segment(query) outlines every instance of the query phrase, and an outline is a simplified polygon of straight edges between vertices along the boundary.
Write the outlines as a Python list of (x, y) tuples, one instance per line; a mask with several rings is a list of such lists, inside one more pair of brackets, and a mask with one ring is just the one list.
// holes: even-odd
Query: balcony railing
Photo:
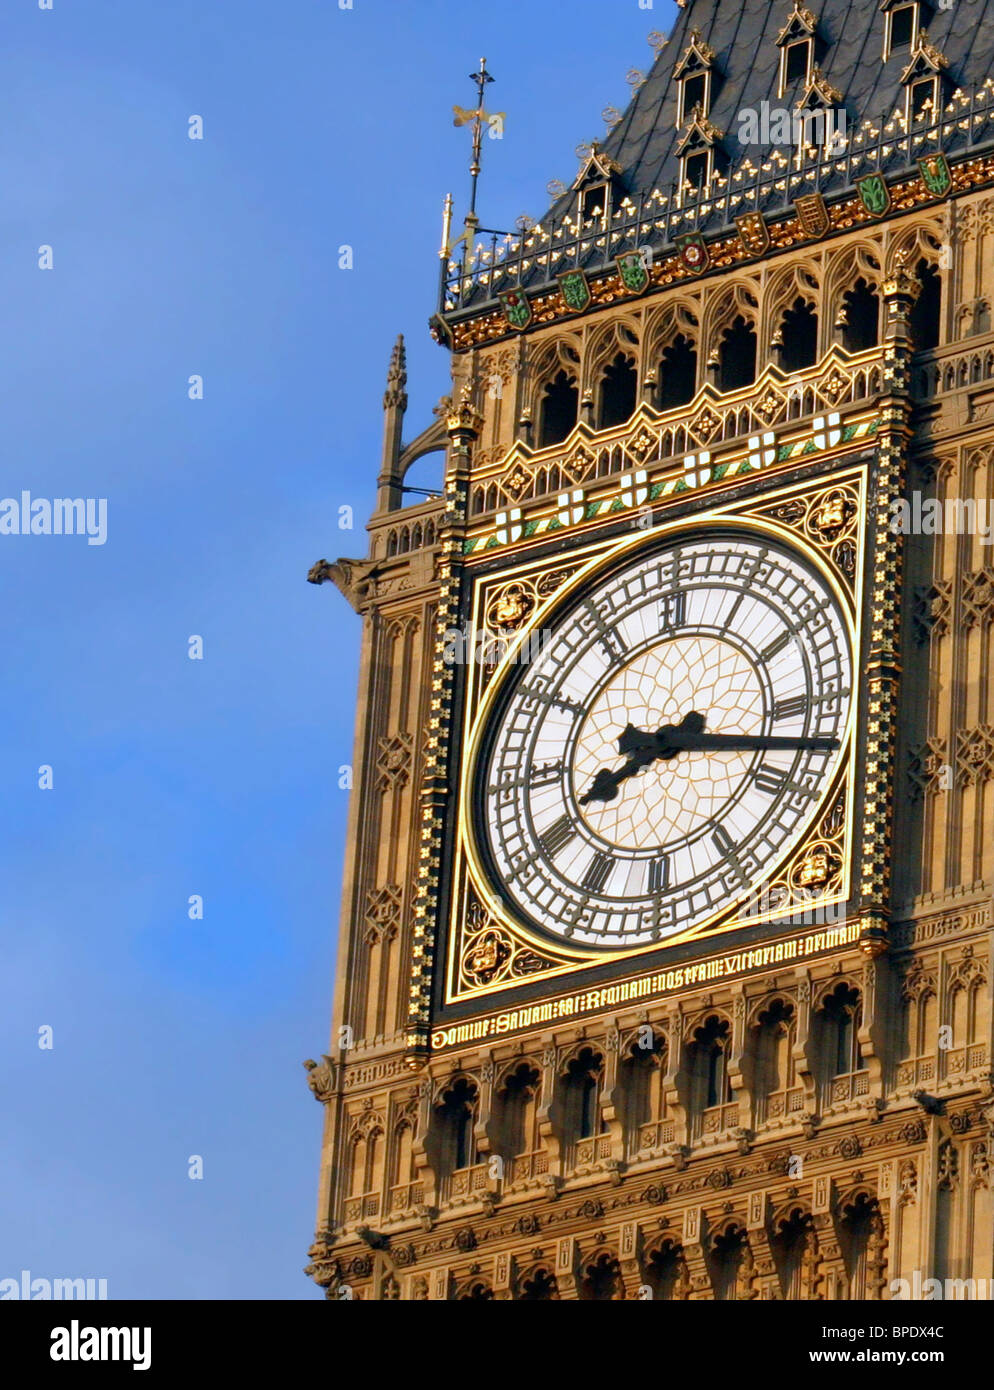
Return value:
[(345, 1224), (349, 1225), (379, 1216), (381, 1198), (378, 1191), (347, 1198), (344, 1204), (344, 1218)]
[(533, 1182), (549, 1173), (549, 1156), (546, 1150), (540, 1149), (518, 1155), (509, 1161), (506, 1168), (506, 1185), (510, 1187)]
[(480, 307), (502, 291), (551, 283), (557, 274), (578, 267), (594, 274), (605, 269), (620, 253), (650, 244), (669, 244), (682, 231), (716, 231), (731, 226), (735, 216), (756, 210), (771, 218), (789, 207), (801, 193), (817, 191), (827, 195), (853, 188), (855, 179), (877, 171), (893, 175), (914, 170), (917, 157), (942, 150), (950, 154), (965, 153), (994, 138), (994, 85), (990, 80), (970, 94), (959, 90), (934, 122), (906, 125), (903, 115), (885, 113), (874, 121), (866, 120), (852, 132), (843, 149), (798, 166), (776, 150), (759, 170), (747, 159), (722, 179), (717, 189), (681, 199), (675, 186), (639, 196), (637, 203), (627, 199), (604, 226), (603, 218), (581, 224), (563, 215), (556, 226), (551, 210), (548, 225), (538, 224), (520, 235), (491, 233), (490, 246), (479, 242), (471, 260), (448, 263), (440, 304), (442, 313)]

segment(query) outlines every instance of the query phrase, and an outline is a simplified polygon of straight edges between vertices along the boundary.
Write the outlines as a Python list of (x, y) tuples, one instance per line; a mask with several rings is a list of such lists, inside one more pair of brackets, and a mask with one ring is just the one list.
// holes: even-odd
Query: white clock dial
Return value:
[[(587, 946), (625, 948), (661, 941), (699, 926), (752, 893), (796, 845), (827, 794), (840, 763), (852, 702), (849, 624), (831, 584), (795, 552), (761, 534), (731, 530), (704, 538), (683, 537), (611, 571), (542, 625), (547, 638), (529, 665), (516, 668), (501, 690), (477, 755), (472, 784), (478, 789), (477, 835), (485, 868), (512, 910), (537, 930)], [(758, 740), (763, 747), (694, 747), (701, 735)], [(621, 738), (635, 739), (627, 754), (618, 750)], [(686, 748), (671, 747), (681, 727)]]

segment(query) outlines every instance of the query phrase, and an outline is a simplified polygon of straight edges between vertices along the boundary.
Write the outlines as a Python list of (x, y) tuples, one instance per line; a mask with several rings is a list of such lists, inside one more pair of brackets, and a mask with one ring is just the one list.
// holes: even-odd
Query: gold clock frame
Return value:
[[(498, 676), (480, 659), (482, 643), (469, 643), (466, 677), (466, 707), (461, 744), (457, 833), (451, 885), (452, 904), (447, 935), (443, 1007), (512, 990), (540, 978), (544, 981), (593, 965), (612, 965), (761, 923), (796, 922), (799, 915), (843, 907), (851, 898), (853, 877), (854, 795), (867, 483), (869, 460), (810, 481), (789, 483), (759, 497), (739, 497), (696, 514), (654, 517), (651, 527), (621, 536), (595, 537), (567, 557), (527, 558), (494, 574), (471, 575), (470, 632), (487, 634), (486, 618), (497, 596), (517, 586), (530, 606), (504, 653), (505, 669)], [(473, 825), (472, 776), (479, 744), (500, 691), (516, 669), (515, 657), (550, 614), (601, 572), (674, 532), (718, 527), (763, 535), (795, 551), (819, 573), (839, 602), (851, 646), (853, 695), (843, 741), (846, 751), (834, 779), (808, 819), (797, 843), (763, 876), (766, 887), (784, 890), (774, 907), (756, 904), (756, 886), (694, 927), (661, 941), (622, 950), (557, 944), (533, 931), (491, 887), (479, 856)], [(809, 865), (808, 881), (833, 864), (819, 897), (799, 896), (802, 866)]]

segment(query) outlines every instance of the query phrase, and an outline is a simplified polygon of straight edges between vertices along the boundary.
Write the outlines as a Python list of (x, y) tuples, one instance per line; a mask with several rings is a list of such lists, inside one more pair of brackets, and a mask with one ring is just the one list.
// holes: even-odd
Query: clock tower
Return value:
[[(335, 1299), (881, 1299), (920, 1296), (925, 1279), (994, 1279), (990, 953), (994, 883), (994, 330), (994, 79), (977, 36), (994, 23), (994, 0), (974, 0), (975, 24), (921, 0), (865, 8), (824, 0), (816, 14), (794, 0), (687, 0), (650, 69), (540, 222), (482, 240), (475, 208), (487, 67), (474, 76), (473, 193), (459, 242), (446, 222), (433, 335), (450, 356), (452, 385), (427, 429), (405, 444), (406, 362), (398, 339), (384, 396), (384, 445), (368, 556), (315, 564), (308, 578), (336, 585), (363, 621), (360, 690), (331, 1048), (307, 1075), (326, 1116), (316, 1233), (307, 1272)], [(445, 456), (441, 491), (409, 505), (408, 468), (433, 451)]]

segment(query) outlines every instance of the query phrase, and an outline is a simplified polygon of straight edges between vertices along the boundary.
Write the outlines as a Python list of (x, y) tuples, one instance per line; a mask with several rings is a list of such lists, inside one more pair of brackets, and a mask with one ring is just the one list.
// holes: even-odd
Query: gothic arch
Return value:
[(688, 1016), (684, 1023), (682, 1036), (685, 1044), (694, 1043), (696, 1033), (703, 1029), (713, 1017), (728, 1026), (730, 1032), (732, 1028), (732, 1018), (730, 1010), (724, 1006), (710, 1006), (693, 1015)]
[(523, 1066), (528, 1066), (537, 1071), (541, 1077), (543, 1069), (539, 1058), (526, 1053), (521, 1053), (501, 1063), (495, 1074), (494, 1087), (495, 1094), (505, 1087), (509, 1079)]
[(747, 1015), (746, 1025), (749, 1030), (759, 1027), (762, 1016), (766, 1014), (778, 1003), (787, 1008), (796, 1008), (796, 1000), (791, 992), (782, 989), (778, 989), (756, 999), (753, 1003)]
[(812, 260), (796, 262), (776, 271), (766, 283), (762, 307), (762, 323), (758, 331), (761, 360), (765, 362), (770, 359), (773, 340), (781, 325), (784, 315), (798, 299), (813, 307), (821, 320), (820, 306), (819, 269)]
[(723, 332), (739, 315), (758, 329), (760, 310), (760, 292), (757, 282), (751, 277), (720, 286), (711, 293), (706, 301), (702, 318), (701, 342), (708, 355), (717, 350)]
[(581, 339), (575, 334), (562, 334), (546, 340), (537, 347), (528, 366), (524, 406), (529, 412), (536, 430), (540, 428), (542, 403), (546, 388), (563, 371), (580, 389), (583, 357)]
[(701, 307), (698, 299), (685, 296), (674, 296), (658, 309), (648, 313), (643, 331), (644, 361), (647, 369), (654, 368), (664, 350), (679, 334), (695, 343), (699, 343), (701, 328)]
[(457, 1287), (454, 1297), (454, 1301), (492, 1301), (495, 1297), (493, 1289), (488, 1281), (478, 1276), (472, 1276)]
[(895, 234), (888, 245), (885, 264), (887, 275), (892, 275), (900, 263), (899, 258), (908, 266), (912, 268), (922, 259), (933, 266), (938, 264), (941, 253), (943, 232), (937, 219), (929, 219), (904, 228)]
[(560, 1301), (557, 1277), (548, 1261), (538, 1261), (519, 1274), (516, 1283), (516, 1297), (518, 1301)]
[(624, 1299), (624, 1290), (619, 1259), (616, 1252), (608, 1247), (598, 1246), (581, 1260), (578, 1296), (580, 1300), (595, 1301), (619, 1301)]
[(862, 1000), (863, 988), (861, 973), (849, 971), (834, 975), (820, 982), (814, 989), (812, 996), (812, 1011), (816, 1012), (822, 1010), (828, 998), (836, 993), (842, 986), (858, 993)]
[(823, 272), (823, 296), (824, 310), (828, 323), (834, 324), (841, 305), (843, 295), (862, 277), (872, 289), (878, 289), (881, 276), (880, 249), (875, 243), (859, 241), (848, 245), (838, 250), (827, 252)]

